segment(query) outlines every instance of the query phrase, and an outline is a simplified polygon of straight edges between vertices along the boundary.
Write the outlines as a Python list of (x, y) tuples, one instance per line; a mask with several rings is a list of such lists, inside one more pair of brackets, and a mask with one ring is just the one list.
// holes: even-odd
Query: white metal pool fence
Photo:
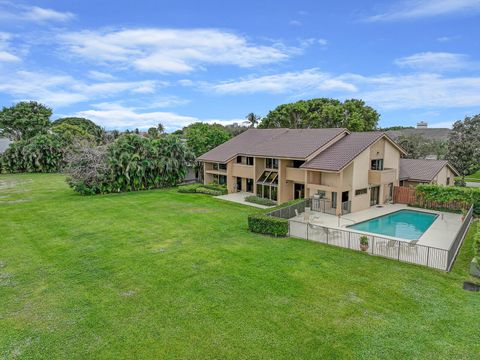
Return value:
[[(401, 241), (344, 229), (333, 228), (290, 219), (298, 214), (305, 211), (306, 202), (282, 209), (281, 217), (289, 219), (289, 236), (300, 238), (349, 249), (360, 251), (360, 237), (365, 235), (368, 239), (368, 248), (366, 252), (370, 254), (396, 260), (425, 266), (446, 271), (450, 271), (459, 250), (467, 233), (473, 217), (473, 205), (465, 217), (464, 221), (449, 249), (442, 249), (418, 244), (414, 241)], [(273, 212), (268, 215), (276, 216), (276, 212)]]

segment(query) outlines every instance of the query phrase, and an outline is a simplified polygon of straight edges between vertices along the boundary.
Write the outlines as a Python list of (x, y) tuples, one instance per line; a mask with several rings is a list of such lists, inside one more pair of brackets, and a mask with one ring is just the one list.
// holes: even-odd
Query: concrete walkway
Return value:
[(466, 185), (468, 187), (480, 187), (480, 182), (468, 182), (467, 180)]
[(224, 195), (216, 196), (216, 198), (241, 204), (264, 209), (270, 208), (267, 206), (252, 203), (244, 201), (245, 197), (254, 195), (255, 194), (244, 192), (234, 192), (236, 193), (232, 193)]

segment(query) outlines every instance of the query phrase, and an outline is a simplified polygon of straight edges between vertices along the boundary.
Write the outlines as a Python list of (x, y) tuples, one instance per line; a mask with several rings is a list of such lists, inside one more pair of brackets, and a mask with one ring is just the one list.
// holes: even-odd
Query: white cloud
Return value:
[(302, 22), (297, 20), (291, 20), (290, 22), (289, 20), (289, 25), (293, 26), (297, 26), (298, 27), (302, 26)]
[(76, 79), (68, 75), (63, 75), (22, 71), (18, 71), (12, 74), (0, 74), (0, 92), (6, 93), (18, 100), (35, 100), (46, 103), (51, 106), (64, 106), (99, 98), (104, 98), (126, 92), (133, 93), (153, 93), (159, 83), (149, 80), (143, 81), (121, 82), (103, 82), (87, 83)]
[(454, 108), (469, 107), (480, 106), (480, 77), (446, 77), (436, 74), (421, 73), (412, 75), (388, 75), (374, 76), (370, 77), (352, 74), (347, 74), (340, 77), (354, 83), (360, 90), (356, 96), (382, 109), (411, 109)]
[(423, 52), (400, 58), (395, 60), (395, 64), (401, 67), (405, 67), (418, 70), (437, 71), (441, 71), (458, 70), (474, 66), (473, 62), (470, 62), (468, 56), (463, 54), (443, 52)]
[(220, 120), (216, 119), (212, 119), (202, 120), (196, 117), (180, 115), (172, 112), (161, 112), (157, 111), (151, 112), (142, 112), (138, 109), (134, 107), (126, 107), (119, 104), (111, 103), (101, 103), (94, 106), (94, 109), (80, 111), (71, 115), (81, 117), (85, 117), (108, 129), (123, 128), (130, 128), (147, 129), (156, 125), (161, 122), (168, 131), (176, 130), (195, 122), (201, 121), (211, 123), (220, 123), (224, 125), (243, 121), (243, 119)]
[(240, 79), (241, 80), (228, 81), (215, 84), (206, 85), (207, 89), (220, 93), (229, 94), (266, 92), (269, 93), (282, 93), (327, 91), (331, 92), (336, 91), (341, 91), (354, 92), (358, 89), (353, 84), (331, 76), (330, 74), (322, 72), (315, 68), (297, 72), (289, 72), (285, 73)]
[(432, 17), (456, 13), (468, 13), (480, 11), (480, 0), (405, 0), (394, 5), (388, 11), (367, 18), (366, 21), (376, 22), (379, 21), (391, 21), (404, 20), (428, 17)]
[(25, 12), (23, 13), (23, 17), (27, 20), (34, 21), (34, 22), (55, 21), (64, 22), (70, 20), (74, 18), (74, 14), (70, 12), (61, 12), (51, 9), (43, 8), (36, 6), (32, 6), (34, 7), (27, 8)]
[(104, 81), (115, 80), (115, 76), (111, 75), (111, 74), (94, 70), (92, 70), (87, 73), (87, 75), (88, 77), (95, 80)]
[(4, 32), (0, 32), (0, 62), (16, 62), (21, 61), (20, 57), (19, 57), (11, 52), (10, 48), (10, 40), (13, 36), (9, 33)]
[(5, 51), (0, 51), (0, 62), (17, 62), (21, 60), (18, 56), (17, 58), (17, 56)]
[(63, 12), (52, 9), (39, 7), (40, 6), (29, 6), (9, 1), (0, 1), (0, 19), (14, 21), (21, 21), (41, 23), (52, 22), (65, 22), (72, 19), (76, 16), (70, 12)]
[(480, 77), (469, 77), (465, 76), (453, 77), (448, 77), (436, 74), (422, 72), (408, 75), (379, 75), (367, 76), (349, 73), (337, 75), (321, 72), (317, 69), (308, 69), (300, 72), (291, 72), (247, 78), (217, 83), (205, 83), (200, 86), (205, 91), (212, 91), (223, 94), (252, 94), (256, 93), (285, 94), (295, 97), (311, 97), (326, 96), (346, 99), (352, 97), (359, 98), (380, 109), (437, 109), (471, 107), (480, 107)]
[(302, 50), (298, 48), (289, 48), (279, 43), (268, 45), (253, 44), (244, 37), (231, 32), (214, 29), (195, 29), (189, 30), (173, 29), (147, 28), (145, 29), (134, 29), (76, 32), (59, 35), (59, 39), (67, 48), (70, 53), (92, 61), (108, 64), (115, 63), (125, 66), (131, 66), (138, 70), (165, 73), (185, 73), (198, 69), (207, 64), (220, 64), (231, 65), (248, 68), (258, 65), (269, 64), (284, 60)]
[(445, 43), (453, 41), (460, 38), (460, 36), (440, 36), (442, 37), (438, 37), (436, 40), (441, 43)]

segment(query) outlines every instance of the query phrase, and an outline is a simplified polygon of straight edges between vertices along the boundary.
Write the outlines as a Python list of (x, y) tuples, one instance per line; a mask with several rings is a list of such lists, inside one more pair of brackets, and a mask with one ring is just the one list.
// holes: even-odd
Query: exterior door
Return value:
[(305, 197), (304, 192), (304, 188), (305, 188), (304, 184), (302, 184), (294, 183), (294, 199), (300, 199)]
[(378, 186), (371, 188), (370, 201), (370, 206), (378, 205), (379, 203), (379, 197), (380, 187)]
[(249, 192), (253, 192), (253, 179), (246, 179), (246, 191)]
[(237, 191), (242, 191), (242, 179), (241, 177), (237, 177)]

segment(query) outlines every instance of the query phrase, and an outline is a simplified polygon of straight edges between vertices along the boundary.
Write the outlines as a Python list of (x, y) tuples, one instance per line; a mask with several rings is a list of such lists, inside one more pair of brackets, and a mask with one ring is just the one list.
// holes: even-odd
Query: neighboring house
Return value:
[(458, 171), (445, 160), (434, 160), (412, 159), (400, 159), (400, 186), (414, 187), (421, 183), (431, 183), (448, 186), (454, 185), (454, 177), (459, 175)]
[(225, 143), (200, 156), (198, 160), (204, 162), (204, 183), (215, 182), (226, 185), (229, 192), (244, 191), (282, 203), (297, 198), (310, 197), (321, 198), (323, 207), (331, 208), (337, 214), (359, 211), (378, 204), (384, 204), (392, 199), (394, 186), (398, 186), (400, 179), (400, 156), (406, 153), (390, 138), (383, 132), (350, 133), (347, 129), (250, 129)]
[(439, 141), (448, 141), (451, 129), (445, 128), (428, 128), (428, 124), (424, 122), (420, 122), (417, 124), (417, 128), (412, 128), (397, 130), (390, 130), (385, 133), (394, 140), (400, 136), (404, 135), (405, 136), (418, 135), (423, 137), (427, 139)]
[(8, 147), (11, 142), (8, 138), (0, 138), (0, 154), (4, 152)]

